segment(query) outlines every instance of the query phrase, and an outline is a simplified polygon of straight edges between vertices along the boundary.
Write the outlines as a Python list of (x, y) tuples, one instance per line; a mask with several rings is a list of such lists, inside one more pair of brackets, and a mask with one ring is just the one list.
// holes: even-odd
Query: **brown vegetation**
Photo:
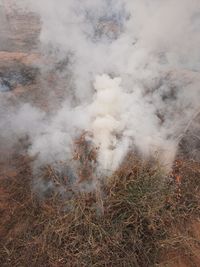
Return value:
[[(110, 266), (178, 266), (182, 262), (188, 266), (199, 266), (199, 225), (197, 221), (200, 212), (199, 208), (200, 178), (200, 163), (179, 161), (174, 167), (172, 174), (168, 178), (163, 174), (159, 167), (154, 164), (136, 159), (133, 155), (129, 155), (117, 172), (103, 181), (96, 191), (92, 193), (78, 193), (68, 186), (64, 195), (59, 194), (56, 186), (64, 180), (63, 174), (55, 174), (54, 170), (44, 170), (44, 178), (54, 182), (54, 190), (42, 199), (33, 192), (32, 187), (31, 160), (23, 156), (14, 161), (16, 169), (1, 173), (1, 198), (0, 237), (1, 241), (0, 248), (0, 266)], [(181, 176), (181, 181), (176, 179), (177, 175)]]

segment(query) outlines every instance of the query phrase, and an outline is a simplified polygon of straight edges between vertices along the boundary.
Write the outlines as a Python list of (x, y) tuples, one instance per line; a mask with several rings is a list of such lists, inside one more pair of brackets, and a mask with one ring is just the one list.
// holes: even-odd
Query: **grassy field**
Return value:
[[(94, 192), (86, 193), (74, 191), (71, 187), (67, 187), (64, 196), (56, 188), (67, 178), (57, 174), (52, 168), (50, 173), (48, 167), (43, 170), (44, 179), (54, 181), (54, 189), (42, 198), (33, 192), (32, 186), (31, 159), (24, 157), (15, 158), (15, 171), (4, 172), (1, 176), (0, 259), (0, 266), (118, 266), (199, 266), (199, 250), (200, 240), (194, 230), (194, 225), (198, 229), (200, 186), (200, 163), (176, 160), (172, 171), (167, 177), (156, 164), (151, 162), (143, 162), (130, 154), (119, 169), (111, 176), (102, 181)], [(186, 265), (179, 265), (180, 259), (186, 263)]]
[[(143, 160), (132, 153), (127, 156), (117, 171), (110, 176), (97, 180), (96, 187), (91, 191), (77, 189), (88, 187), (88, 174), (92, 180), (94, 176), (91, 167), (90, 160), (95, 161), (96, 155), (84, 155), (88, 148), (76, 143), (78, 152), (82, 154), (83, 163), (76, 155), (74, 159), (81, 170), (82, 175), (75, 186), (71, 181), (72, 177), (65, 171), (60, 172), (52, 166), (45, 166), (39, 173), (33, 175), (32, 165), (34, 160), (26, 155), (24, 146), (17, 143), (17, 153), (13, 155), (12, 147), (8, 146), (1, 139), (0, 170), (0, 267), (140, 267), (200, 267), (200, 162), (189, 160), (192, 149), (198, 152), (199, 137), (190, 135), (187, 141), (187, 135), (182, 139), (182, 157), (175, 160), (170, 173), (165, 173), (155, 160)], [(0, 1), (0, 14), (1, 20), (0, 31), (1, 35), (0, 54), (0, 76), (9, 94), (4, 96), (12, 106), (22, 102), (28, 102), (33, 103), (42, 110), (50, 112), (60, 106), (62, 100), (66, 97), (65, 85), (67, 77), (61, 72), (67, 69), (67, 57), (53, 66), (54, 58), (42, 56), (38, 49), (39, 43), (40, 26), (39, 18), (33, 14), (25, 15), (13, 9), (13, 0)], [(171, 75), (185, 77), (192, 75), (198, 76), (198, 72), (172, 71)], [(61, 169), (66, 170), (69, 163), (63, 161)], [(103, 24), (99, 27), (105, 30), (112, 25), (106, 26)], [(44, 67), (49, 66), (45, 72), (38, 71)], [(194, 140), (192, 148), (190, 140)]]

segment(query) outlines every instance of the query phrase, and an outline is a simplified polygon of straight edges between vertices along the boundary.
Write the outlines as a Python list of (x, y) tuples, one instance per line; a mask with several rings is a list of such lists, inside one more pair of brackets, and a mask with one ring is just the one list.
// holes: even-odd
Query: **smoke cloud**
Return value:
[[(37, 107), (32, 103), (21, 103), (15, 108), (6, 103), (6, 112), (2, 110), (0, 126), (1, 130), (2, 140), (15, 140), (23, 136), (28, 136), (30, 141), (28, 152), (31, 156), (36, 156), (36, 165), (49, 164), (64, 160), (72, 160), (74, 140), (84, 131), (91, 132), (91, 143), (98, 148), (98, 171), (102, 174), (115, 171), (126, 155), (131, 150), (136, 151), (144, 157), (157, 156), (161, 163), (169, 167), (174, 159), (180, 138), (189, 122), (199, 110), (200, 84), (200, 53), (199, 49), (200, 37), (200, 2), (196, 0), (167, 0), (163, 1), (137, 0), (87, 0), (83, 1), (77, 0), (59, 1), (53, 0), (17, 1), (18, 8), (37, 13), (40, 19), (41, 26), (40, 41), (40, 53), (50, 61), (48, 65), (40, 64), (41, 73), (56, 66), (57, 62), (66, 60), (66, 66), (58, 70), (60, 80), (59, 84), (63, 89), (63, 98), (59, 106), (47, 112)], [(1, 93), (2, 102), (5, 101), (5, 93)], [(45, 94), (52, 94), (45, 88)]]

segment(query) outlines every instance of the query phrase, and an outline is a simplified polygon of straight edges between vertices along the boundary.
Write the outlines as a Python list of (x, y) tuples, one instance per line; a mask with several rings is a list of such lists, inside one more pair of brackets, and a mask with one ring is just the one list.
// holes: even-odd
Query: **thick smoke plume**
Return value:
[[(84, 131), (91, 133), (89, 138), (92, 145), (98, 148), (98, 172), (104, 174), (117, 168), (129, 150), (136, 151), (144, 157), (157, 156), (161, 163), (169, 167), (175, 156), (180, 137), (189, 123), (200, 107), (199, 103), (200, 95), (200, 53), (199, 49), (200, 37), (200, 2), (196, 0), (167, 0), (163, 1), (137, 0), (87, 0), (83, 1), (77, 0), (42, 0), (26, 1), (17, 1), (18, 8), (37, 13), (40, 19), (41, 26), (40, 41), (40, 51), (46, 58), (50, 58), (47, 65), (41, 64), (41, 72), (54, 67), (58, 61), (66, 60), (68, 66), (60, 70), (60, 82), (64, 88), (62, 104), (47, 112), (35, 107), (33, 103), (20, 104), (15, 108), (5, 104), (5, 94), (1, 96), (4, 108), (2, 112), (0, 125), (1, 129), (2, 140), (16, 140), (21, 137), (27, 135), (30, 141), (28, 150), (29, 154), (36, 157), (36, 161), (39, 165), (72, 159), (74, 140)], [(52, 93), (45, 89), (47, 95)]]

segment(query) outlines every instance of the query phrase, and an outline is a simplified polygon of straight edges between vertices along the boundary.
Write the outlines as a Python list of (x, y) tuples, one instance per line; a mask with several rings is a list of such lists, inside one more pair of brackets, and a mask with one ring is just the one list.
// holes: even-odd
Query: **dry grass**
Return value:
[[(2, 197), (0, 224), (0, 266), (33, 266), (37, 267), (48, 266), (67, 266), (72, 267), (93, 266), (97, 267), (108, 266), (134, 266), (138, 267), (153, 266), (168, 266), (166, 265), (158, 265), (162, 256), (173, 251), (178, 252), (190, 258), (191, 266), (195, 266), (196, 253), (200, 240), (196, 240), (189, 228), (190, 221), (199, 216), (200, 170), (200, 165), (194, 162), (179, 162), (174, 167), (173, 173), (168, 178), (163, 174), (159, 167), (154, 164), (143, 162), (129, 155), (117, 172), (103, 182), (96, 192), (88, 193), (78, 193), (67, 189), (64, 197), (58, 193), (56, 183), (53, 191), (45, 199), (41, 199), (32, 192), (32, 177), (29, 159), (22, 157), (16, 161), (17, 171), (9, 177), (5, 175), (1, 177)], [(63, 176), (56, 174), (52, 168), (50, 172), (49, 168), (45, 169), (46, 177), (55, 181), (55, 173), (58, 180), (63, 181)], [(180, 174), (181, 180), (176, 178)]]

